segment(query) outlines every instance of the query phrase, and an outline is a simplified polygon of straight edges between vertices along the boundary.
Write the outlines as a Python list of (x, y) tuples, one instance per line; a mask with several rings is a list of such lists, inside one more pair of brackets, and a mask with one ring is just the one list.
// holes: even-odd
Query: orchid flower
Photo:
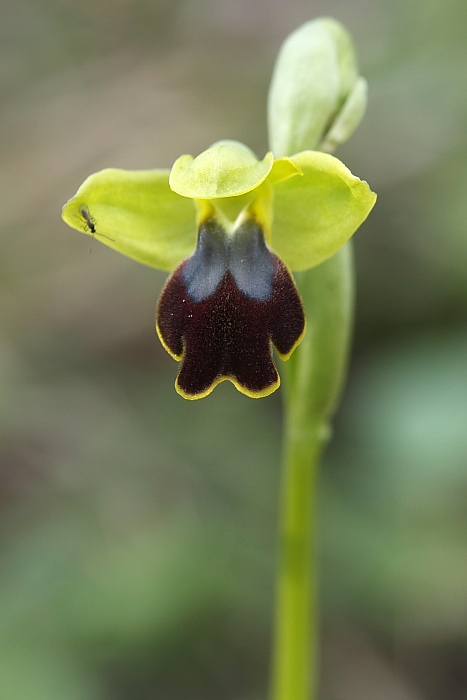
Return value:
[(312, 268), (334, 254), (348, 240), (370, 212), (377, 197), (334, 156), (309, 150), (275, 160), (271, 151), (260, 161), (246, 145), (232, 141), (219, 141), (195, 158), (183, 154), (169, 170), (128, 171), (108, 168), (89, 176), (63, 209), (63, 220), (75, 229), (94, 236), (108, 246), (144, 264), (172, 272), (162, 292), (157, 309), (156, 328), (163, 346), (181, 365), (176, 384), (177, 391), (188, 400), (207, 396), (220, 381), (228, 379), (247, 396), (260, 397), (272, 393), (281, 383), (272, 358), (271, 344), (282, 360), (288, 359), (303, 337), (306, 325), (303, 309), (291, 272)]

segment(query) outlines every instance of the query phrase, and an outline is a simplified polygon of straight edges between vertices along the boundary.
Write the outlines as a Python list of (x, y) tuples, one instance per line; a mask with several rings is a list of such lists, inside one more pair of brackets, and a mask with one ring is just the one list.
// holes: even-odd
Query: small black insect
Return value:
[(87, 226), (93, 235), (97, 232), (96, 231), (95, 225), (93, 219), (92, 219), (88, 209), (87, 206), (83, 205), (80, 209), (80, 213), (85, 221)]
[(96, 231), (95, 223), (91, 216), (88, 208), (86, 205), (82, 205), (79, 210), (79, 211), (85, 222), (85, 224), (91, 233), (94, 240), (95, 234), (114, 242), (114, 239), (110, 237)]

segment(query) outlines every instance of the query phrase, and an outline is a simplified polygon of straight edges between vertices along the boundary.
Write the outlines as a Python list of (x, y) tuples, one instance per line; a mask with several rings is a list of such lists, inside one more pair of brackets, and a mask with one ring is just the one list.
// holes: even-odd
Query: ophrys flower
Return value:
[(369, 213), (376, 199), (366, 183), (355, 177), (337, 158), (325, 153), (305, 151), (288, 158), (275, 159), (270, 152), (260, 161), (249, 148), (237, 142), (225, 141), (216, 143), (196, 158), (181, 156), (170, 170), (127, 171), (109, 168), (89, 176), (63, 210), (63, 219), (72, 227), (94, 236), (121, 253), (153, 267), (173, 271), (159, 299), (156, 326), (163, 345), (174, 358), (182, 362), (175, 388), (185, 398), (199, 398), (208, 394), (221, 380), (230, 379), (241, 392), (254, 397), (265, 396), (278, 388), (280, 381), (271, 356), (271, 343), (283, 360), (288, 358), (305, 333), (305, 319), (299, 296), (290, 271), (303, 270), (316, 266), (336, 252), (348, 240)]

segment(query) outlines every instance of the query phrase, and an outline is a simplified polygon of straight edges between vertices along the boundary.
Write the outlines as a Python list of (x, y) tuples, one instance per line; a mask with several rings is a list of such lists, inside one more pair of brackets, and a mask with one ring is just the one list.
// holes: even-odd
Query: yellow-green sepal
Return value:
[(98, 240), (121, 253), (146, 265), (165, 270), (171, 270), (181, 261), (191, 254), (196, 244), (196, 210), (193, 202), (175, 193), (169, 186), (169, 170), (130, 171), (117, 169), (106, 169), (95, 173), (86, 179), (77, 192), (63, 207), (62, 218), (70, 226), (84, 233), (95, 236)]
[(367, 183), (354, 176), (338, 159), (329, 154), (312, 151), (305, 151), (294, 156), (294, 160), (301, 170), (302, 176), (279, 182), (274, 187), (274, 217), (272, 228), (271, 245), (273, 249), (292, 270), (297, 271), (315, 267), (338, 251), (353, 234), (369, 214), (376, 201), (376, 194), (371, 191)]
[(268, 152), (263, 160), (259, 161), (253, 152), (244, 144), (234, 141), (225, 140), (216, 143), (195, 158), (189, 155), (182, 155), (174, 164), (171, 171), (169, 182), (172, 190), (182, 196), (197, 199), (214, 199), (242, 195), (258, 187), (268, 176), (272, 168), (274, 160), (272, 153)]

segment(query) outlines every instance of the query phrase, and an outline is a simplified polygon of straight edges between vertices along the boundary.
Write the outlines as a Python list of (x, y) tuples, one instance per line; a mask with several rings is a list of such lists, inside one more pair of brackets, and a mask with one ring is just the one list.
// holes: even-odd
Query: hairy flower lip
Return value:
[(213, 217), (201, 224), (195, 253), (177, 267), (167, 281), (158, 303), (156, 318), (156, 329), (163, 346), (181, 365), (176, 384), (177, 391), (185, 398), (196, 399), (208, 395), (220, 381), (229, 380), (244, 394), (256, 398), (268, 395), (278, 388), (280, 379), (272, 358), (271, 343), (275, 347), (281, 359), (287, 359), (303, 338), (305, 331), (305, 318), (300, 298), (294, 282), (285, 265), (266, 245), (261, 227), (253, 218), (243, 222), (233, 236), (227, 235), (217, 220)]

